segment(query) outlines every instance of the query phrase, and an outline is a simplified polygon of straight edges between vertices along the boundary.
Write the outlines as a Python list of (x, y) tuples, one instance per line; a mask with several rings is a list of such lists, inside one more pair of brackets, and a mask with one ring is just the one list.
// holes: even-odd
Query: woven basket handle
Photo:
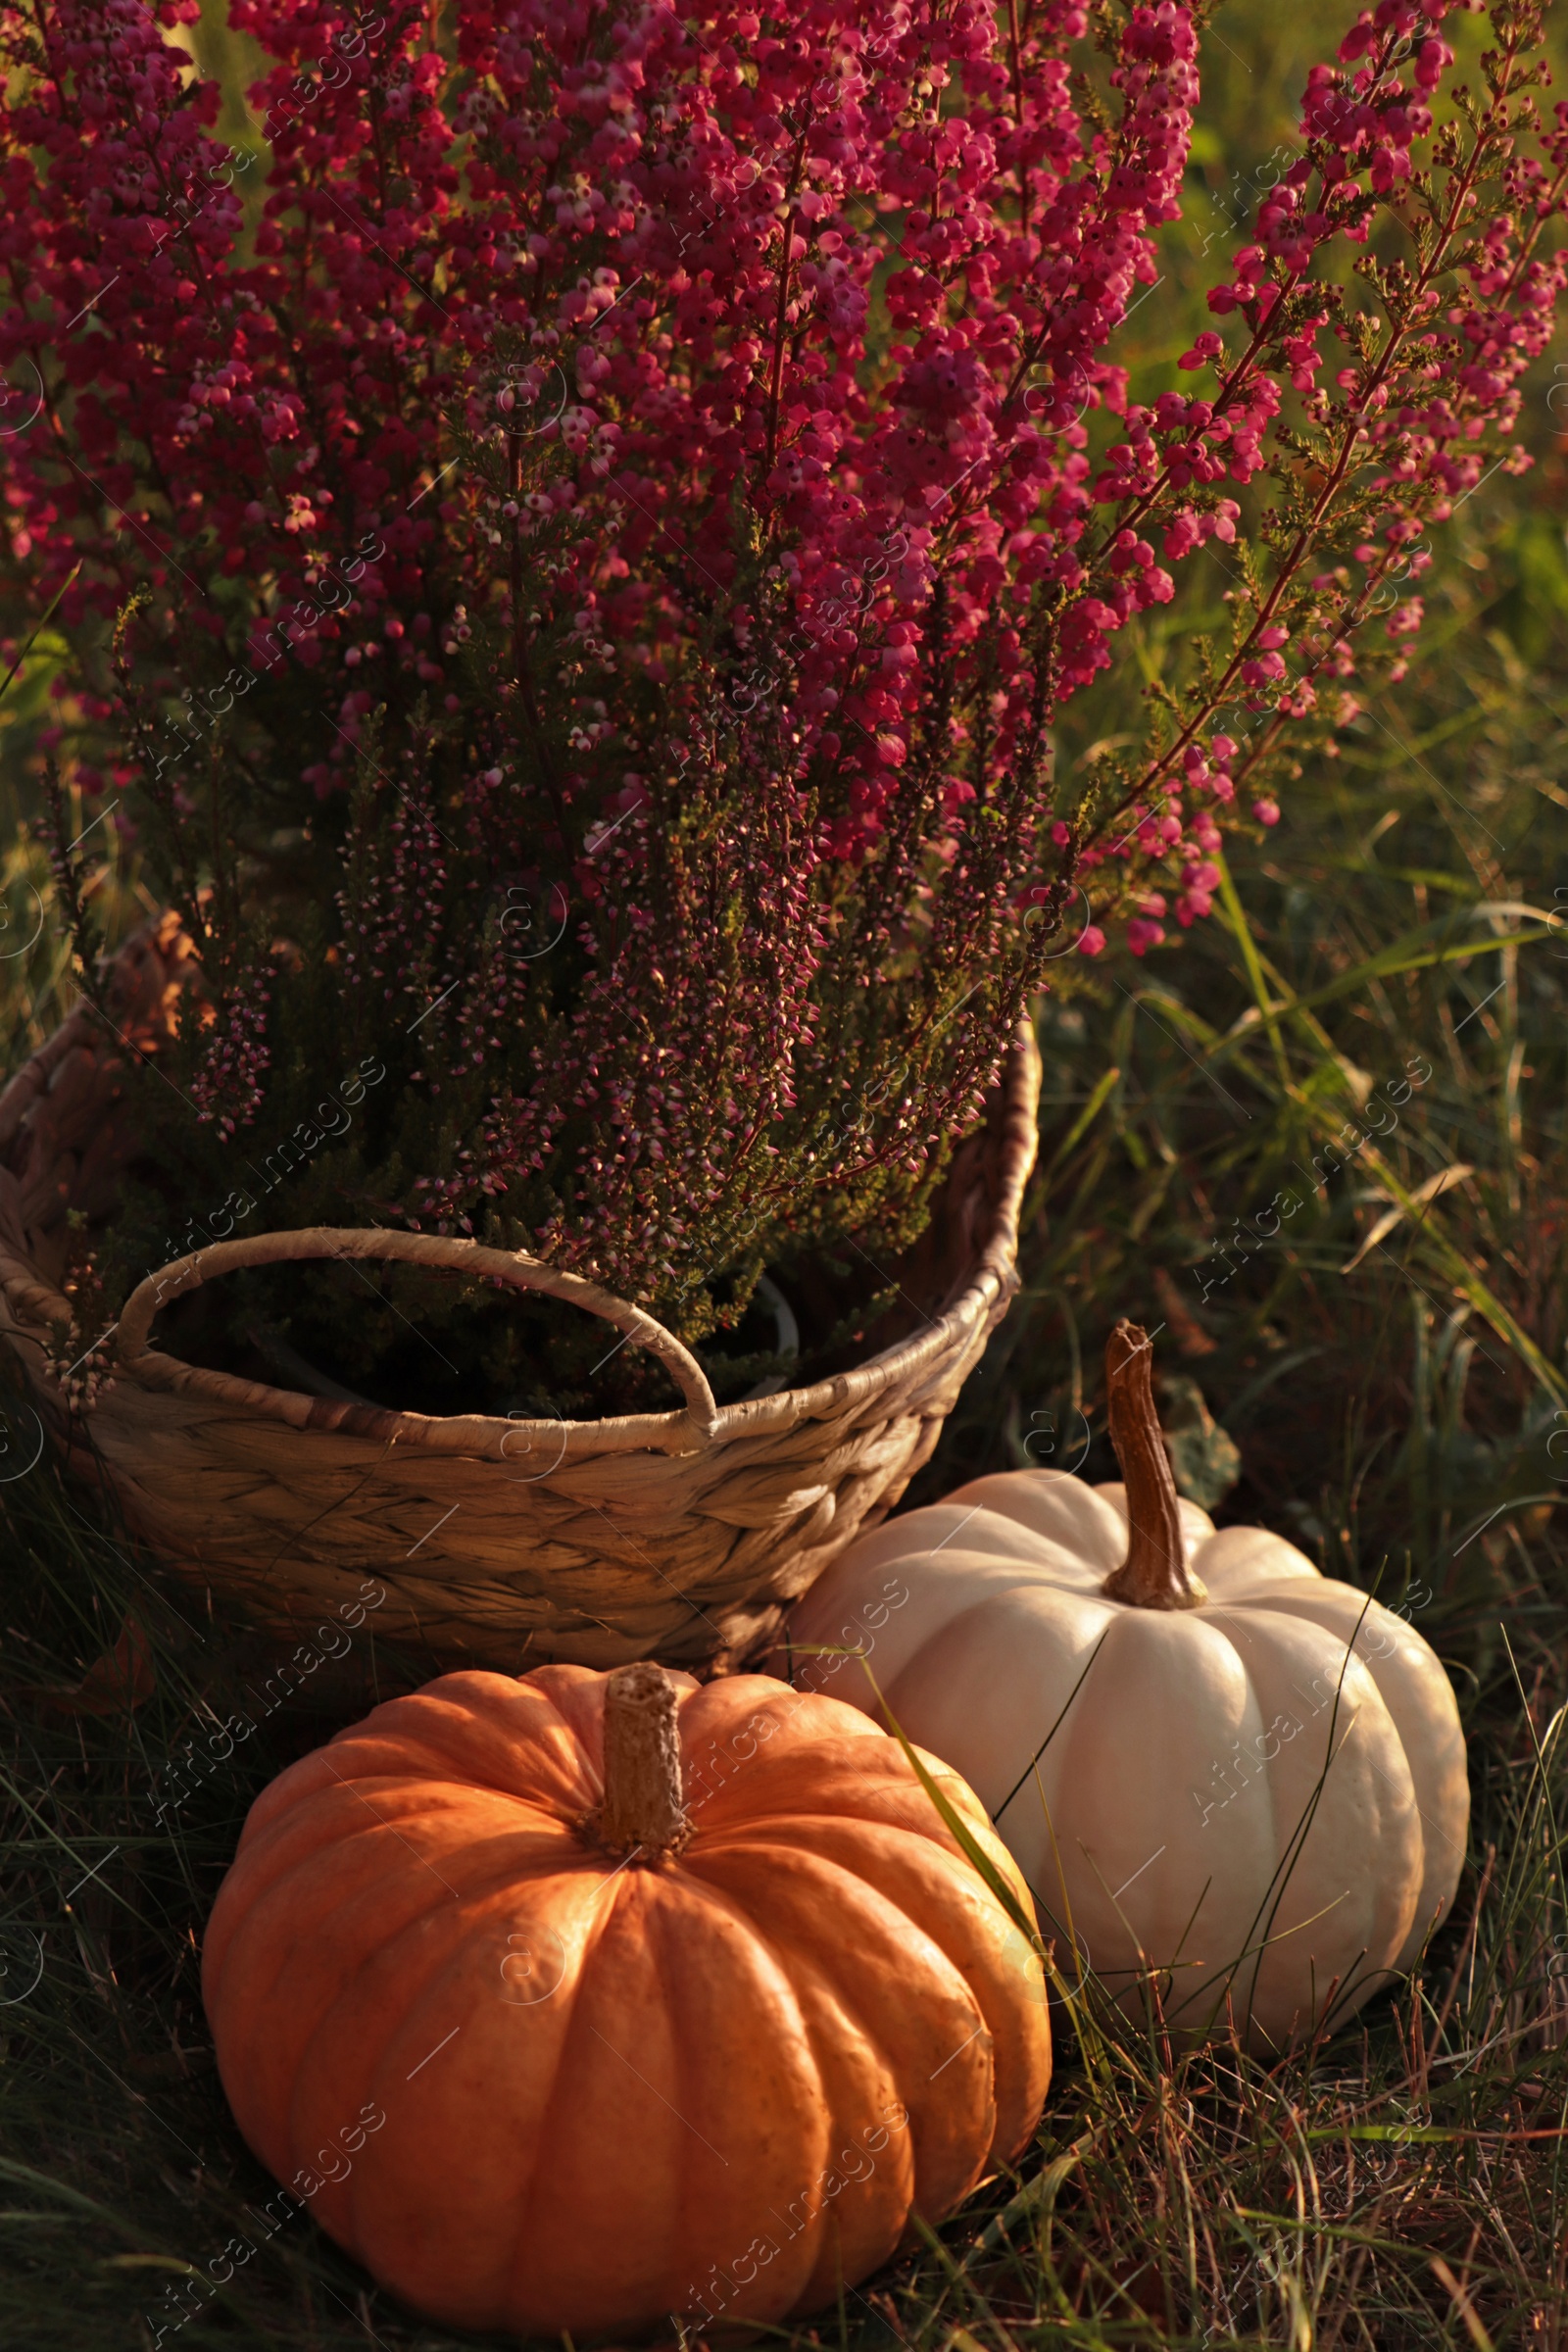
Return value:
[(692, 1423), (706, 1437), (711, 1435), (717, 1419), (716, 1403), (703, 1369), (691, 1352), (651, 1315), (583, 1278), (525, 1256), (454, 1237), (380, 1229), (315, 1228), (258, 1234), (209, 1245), (148, 1276), (131, 1295), (119, 1319), (117, 1353), (127, 1369), (146, 1353), (152, 1319), (163, 1305), (214, 1277), (242, 1267), (326, 1258), (391, 1260), (445, 1268), (497, 1280), (513, 1289), (549, 1295), (602, 1316), (662, 1362), (680, 1389)]

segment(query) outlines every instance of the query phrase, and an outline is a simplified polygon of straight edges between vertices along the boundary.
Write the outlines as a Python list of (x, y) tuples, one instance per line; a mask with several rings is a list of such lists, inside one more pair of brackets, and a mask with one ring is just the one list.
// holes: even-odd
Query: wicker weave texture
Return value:
[[(43, 1338), (68, 1309), (60, 1292), (68, 1209), (107, 1219), (132, 1144), (119, 1102), (124, 1045), (155, 1054), (184, 976), (189, 950), (169, 918), (122, 951), (102, 1013), (83, 1004), (0, 1093), (0, 1333), (24, 1360), (40, 1412), (81, 1473), (107, 1480), (127, 1522), (168, 1561), (291, 1641), (373, 1577), (388, 1594), (375, 1615), (379, 1637), (418, 1648), (432, 1666), (482, 1665), (513, 1672), (555, 1658), (603, 1668), (643, 1656), (720, 1670), (755, 1653), (833, 1555), (891, 1509), (934, 1446), (943, 1421), (1015, 1288), (1016, 1215), (1035, 1151), (1040, 1063), (1031, 1033), (1020, 1030), (984, 1127), (958, 1148), (920, 1265), (900, 1270), (918, 1327), (852, 1370), (805, 1388), (716, 1408), (697, 1361), (648, 1315), (589, 1284), (523, 1257), (426, 1235), (321, 1229), (213, 1245), (144, 1282), (120, 1318), (120, 1374), (85, 1420), (73, 1419), (43, 1366)], [(181, 1364), (148, 1344), (158, 1306), (239, 1264), (330, 1256), (416, 1259), (572, 1298), (662, 1357), (687, 1397), (682, 1411), (586, 1423), (432, 1418), (329, 1401)]]

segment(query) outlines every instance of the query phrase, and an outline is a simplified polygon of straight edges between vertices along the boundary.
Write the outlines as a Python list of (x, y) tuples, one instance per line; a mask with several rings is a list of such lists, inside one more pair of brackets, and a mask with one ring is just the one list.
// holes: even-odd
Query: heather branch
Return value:
[[(1464, 166), (1450, 175), (1446, 207), (1422, 254), (1419, 275), (1404, 291), (1401, 318), (1392, 318), (1383, 350), (1362, 371), (1350, 401), (1345, 431), (1309, 513), (1277, 565), (1273, 583), (1255, 605), (1250, 626), (1235, 646), (1219, 681), (1208, 688), (1176, 735), (1100, 819), (1102, 833), (1146, 799), (1223, 708), (1246, 667), (1282, 615), (1289, 591), (1320, 541), (1323, 528), (1334, 513), (1359, 446), (1367, 438), (1363, 419), (1386, 402), (1397, 361), (1415, 330), (1431, 316), (1433, 285), (1449, 266), (1453, 246), (1488, 163), (1508, 128), (1507, 101), (1516, 79), (1527, 27), (1518, 24), (1494, 78), (1494, 104), (1478, 123)], [(1568, 173), (1561, 165), (1539, 205), (1533, 226), (1522, 242), (1503, 287), (1493, 291), (1494, 309), (1506, 311), (1537, 252), (1544, 225), (1562, 204)], [(1359, 590), (1331, 616), (1315, 615), (1316, 630), (1326, 638), (1347, 639), (1361, 623), (1389, 574), (1387, 564), (1368, 572)], [(1274, 320), (1284, 297), (1260, 316), (1247, 350), (1224, 381), (1215, 413), (1234, 402), (1278, 330)], [(1125, 530), (1153, 509), (1170, 486), (1168, 460), (1158, 479), (1120, 524)], [(1282, 731), (1278, 715), (1242, 770), (1249, 773)], [(1311, 685), (1329, 663), (1326, 653), (1297, 680)], [(1377, 69), (1385, 72), (1393, 52), (1392, 34)]]
[(88, 906), (85, 880), (86, 860), (75, 858), (76, 840), (69, 837), (69, 806), (52, 754), (44, 761), (46, 817), (36, 829), (46, 849), (55, 888), (67, 913), (76, 974), (90, 1001), (101, 1008), (100, 959), (102, 944)]

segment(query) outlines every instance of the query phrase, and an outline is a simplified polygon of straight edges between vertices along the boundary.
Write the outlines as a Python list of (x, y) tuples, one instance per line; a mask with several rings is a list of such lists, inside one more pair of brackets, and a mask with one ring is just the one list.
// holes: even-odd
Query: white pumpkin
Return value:
[[(1257, 2048), (1280, 2047), (1322, 2022), (1339, 2023), (1394, 1972), (1409, 1969), (1451, 1903), (1464, 1858), (1469, 1807), (1463, 1737), (1453, 1693), (1438, 1657), (1406, 1622), (1351, 1587), (1326, 1578), (1287, 1541), (1257, 1528), (1223, 1528), (1176, 1494), (1154, 1414), (1146, 1336), (1121, 1323), (1106, 1348), (1111, 1433), (1127, 1484), (1095, 1486), (1047, 1468), (988, 1476), (854, 1543), (798, 1605), (774, 1666), (799, 1684), (890, 1717), (908, 1739), (939, 1755), (975, 1788), (1049, 1916), (1130, 2010), (1145, 2012), (1152, 1970), (1166, 2019), (1185, 2038), (1239, 2031)], [(865, 1659), (808, 1653), (813, 1646), (860, 1650)]]

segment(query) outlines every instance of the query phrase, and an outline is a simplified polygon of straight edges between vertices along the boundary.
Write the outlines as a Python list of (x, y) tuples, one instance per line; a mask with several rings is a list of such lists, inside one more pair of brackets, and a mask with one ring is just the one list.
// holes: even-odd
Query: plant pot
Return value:
[[(292, 1642), (327, 1612), (358, 1604), (368, 1575), (386, 1590), (374, 1619), (378, 1639), (417, 1652), (432, 1671), (472, 1664), (512, 1672), (554, 1659), (603, 1668), (647, 1655), (705, 1670), (732, 1670), (764, 1647), (783, 1611), (852, 1539), (887, 1514), (935, 1446), (942, 1423), (1014, 1291), (1018, 1203), (1035, 1156), (1040, 1062), (1031, 1030), (1019, 1029), (983, 1125), (956, 1149), (931, 1227), (892, 1272), (902, 1302), (868, 1337), (866, 1360), (823, 1380), (717, 1407), (697, 1358), (649, 1315), (589, 1282), (520, 1255), (435, 1235), (368, 1228), (267, 1233), (208, 1246), (143, 1281), (121, 1313), (117, 1378), (86, 1414), (74, 1412), (43, 1365), (49, 1326), (70, 1313), (61, 1292), (70, 1209), (100, 1226), (115, 1213), (119, 1176), (135, 1152), (122, 1102), (122, 1048), (156, 1055), (190, 965), (189, 946), (170, 916), (129, 942), (114, 962), (102, 1015), (84, 1002), (0, 1092), (0, 1336), (23, 1361), (38, 1410), (75, 1473), (106, 1483), (126, 1524), (194, 1584), (234, 1599), (254, 1622)], [(520, 1421), (474, 1414), (441, 1418), (278, 1388), (181, 1361), (148, 1344), (159, 1307), (236, 1267), (328, 1257), (441, 1266), (575, 1302), (661, 1358), (682, 1391), (684, 1409), (591, 1421)]]

